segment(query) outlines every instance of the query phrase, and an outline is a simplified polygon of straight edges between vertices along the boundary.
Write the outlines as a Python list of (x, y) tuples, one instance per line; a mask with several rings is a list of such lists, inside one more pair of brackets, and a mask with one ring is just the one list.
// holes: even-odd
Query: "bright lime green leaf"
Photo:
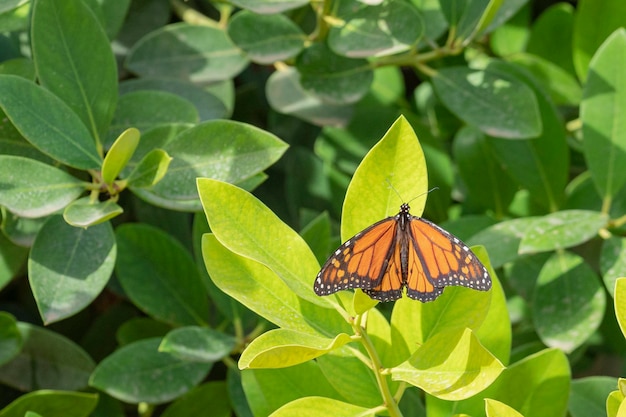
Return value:
[(53, 216), (44, 224), (33, 245), (28, 262), (29, 282), (43, 322), (47, 324), (62, 320), (77, 313), (87, 306), (99, 295), (111, 276), (115, 264), (117, 247), (111, 223), (104, 223), (84, 229), (70, 226), (59, 216)]
[(378, 301), (373, 299), (367, 295), (361, 290), (357, 289), (355, 292), (353, 300), (353, 307), (356, 314), (362, 314), (370, 310), (375, 307), (378, 303)]
[(159, 347), (159, 351), (169, 353), (183, 360), (199, 362), (215, 362), (229, 355), (237, 342), (234, 337), (212, 329), (195, 326), (189, 326), (176, 329), (172, 331), (164, 338)]
[(401, 115), (389, 129), (378, 143), (365, 156), (356, 170), (347, 190), (342, 213), (341, 236), (344, 241), (370, 225), (388, 216), (397, 214), (402, 203), (411, 201), (413, 215), (421, 216), (426, 201), (428, 182), (424, 155), (411, 124)]
[[(329, 336), (342, 332), (350, 332), (348, 323), (334, 310), (320, 307), (298, 297), (291, 288), (272, 271), (262, 264), (247, 257), (237, 255), (226, 248), (212, 234), (204, 234), (202, 241), (202, 253), (207, 270), (214, 284), (225, 293), (237, 300), (253, 311), (282, 328), (310, 334)], [(312, 292), (313, 275), (310, 284), (310, 291)]]
[(322, 43), (315, 43), (304, 50), (298, 57), (296, 67), (301, 76), (300, 81), (303, 88), (326, 102), (345, 105), (357, 102), (369, 91), (373, 78), (373, 71), (367, 60), (361, 59), (352, 59), (337, 55)]
[(309, 3), (309, 0), (231, 0), (232, 4), (259, 14), (275, 14), (300, 7)]
[(152, 226), (128, 223), (116, 228), (116, 236), (118, 247), (118, 261), (116, 265), (116, 275), (129, 298), (141, 309), (151, 316), (159, 320), (176, 325), (192, 325), (205, 324), (209, 314), (207, 297), (196, 265), (191, 255), (184, 246), (170, 235)]
[(561, 251), (552, 255), (544, 265), (539, 275), (536, 286), (533, 292), (532, 313), (536, 331), (546, 345), (559, 348), (566, 352), (570, 353), (585, 342), (599, 327), (603, 319), (606, 301), (605, 293), (595, 273), (582, 257), (569, 252)]
[(240, 369), (255, 368), (281, 368), (296, 365), (318, 357), (328, 352), (351, 342), (351, 337), (344, 333), (337, 335), (334, 339), (316, 336), (285, 329), (274, 329), (263, 334), (252, 341), (242, 353), (238, 365)]
[(135, 128), (129, 128), (120, 134), (108, 151), (104, 159), (102, 167), (102, 179), (104, 183), (109, 185), (112, 184), (131, 158), (139, 143), (140, 137), (140, 132)]
[(605, 376), (590, 376), (592, 377), (577, 378), (572, 381), (568, 407), (571, 417), (578, 417), (599, 416), (606, 415), (607, 397), (617, 385), (617, 378)]
[(486, 398), (485, 401), (485, 411), (487, 417), (524, 417), (524, 416), (511, 407), (501, 402), (492, 399)]
[(0, 312), (0, 365), (4, 364), (16, 356), (21, 351), (23, 340), (17, 325), (15, 317), (8, 313), (4, 312)]
[(626, 338), (626, 278), (618, 278), (615, 283), (614, 304), (615, 314), (617, 318), (618, 323), (623, 334)]
[(306, 37), (302, 29), (286, 16), (282, 14), (260, 15), (246, 11), (239, 12), (229, 21), (228, 32), (230, 37), (237, 46), (244, 50), (251, 60), (258, 63), (268, 65), (294, 57), (304, 48)]
[(25, 217), (42, 217), (55, 212), (64, 207), (79, 196), (85, 189), (84, 183), (66, 172), (51, 166), (31, 159), (0, 154), (0, 204), (16, 214)]
[(461, 119), (467, 123), (477, 127), (486, 134), (499, 138), (516, 139), (530, 138), (538, 136), (542, 130), (541, 117), (536, 97), (532, 90), (524, 83), (502, 73), (482, 70), (474, 70), (467, 67), (448, 67), (440, 70), (432, 79), (434, 89), (444, 104)]
[(271, 414), (270, 417), (287, 417), (291, 416), (312, 417), (323, 417), (331, 415), (335, 417), (375, 417), (376, 411), (361, 407), (341, 401), (322, 397), (306, 397), (298, 399), (286, 404)]
[(626, 401), (622, 401), (617, 412), (617, 413), (616, 417), (626, 417)]
[(68, 224), (77, 227), (87, 227), (97, 225), (117, 216), (123, 212), (123, 208), (111, 200), (92, 202), (91, 197), (84, 197), (69, 204), (65, 209), (63, 213), (63, 217)]
[(45, 417), (88, 417), (96, 407), (98, 400), (98, 394), (62, 391), (46, 390), (38, 390), (22, 395), (0, 411), (0, 417), (19, 417), (31, 415), (39, 415)]
[(290, 67), (285, 69), (281, 69), (272, 73), (269, 78), (266, 85), (266, 93), (268, 101), (273, 109), (279, 112), (295, 116), (318, 126), (343, 126), (347, 125), (353, 113), (352, 107), (345, 105), (329, 103), (305, 90), (300, 83), (300, 73), (294, 68)]
[(291, 401), (310, 396), (318, 396), (345, 401), (344, 397), (334, 388), (330, 385), (324, 374), (313, 360), (292, 367), (273, 369), (248, 369), (241, 372), (243, 390), (253, 415), (258, 416), (268, 416), (283, 405)]
[(319, 298), (313, 291), (313, 281), (319, 269), (319, 264), (307, 245), (297, 233), (283, 222), (259, 200), (249, 193), (228, 183), (201, 177), (197, 182), (201, 201), (211, 229), (220, 243), (233, 252), (264, 264), (280, 277), (298, 296), (322, 307), (331, 307), (330, 298)]
[[(589, 78), (588, 70), (591, 65), (590, 62), (601, 46), (614, 31), (626, 26), (626, 4), (621, 0), (604, 0), (601, 2), (594, 0), (581, 0), (576, 7), (573, 38), (573, 57), (575, 69), (579, 79), (584, 80)], [(602, 21), (602, 25), (597, 23)]]
[(470, 397), (487, 388), (500, 374), (505, 367), (492, 354), (483, 347), (469, 328), (461, 331), (455, 329), (441, 332), (436, 334), (425, 342), (408, 360), (391, 370), (392, 379), (405, 381), (421, 388), (430, 394), (441, 399), (455, 401)]
[(615, 236), (609, 238), (604, 240), (602, 244), (602, 250), (600, 256), (600, 268), (603, 281), (608, 292), (614, 297), (615, 284), (617, 279), (625, 275), (624, 271), (626, 271), (626, 238)]
[(68, 105), (48, 90), (20, 77), (11, 75), (0, 75), (0, 107), (23, 137), (45, 154), (69, 166), (79, 169), (98, 169), (102, 163), (102, 159), (96, 150), (95, 142), (84, 124)]
[(17, 356), (0, 367), (0, 383), (24, 392), (40, 389), (52, 389), (70, 391), (75, 391), (85, 389), (89, 378), (95, 367), (95, 363), (81, 347), (60, 334), (47, 329), (22, 322), (17, 323), (23, 343), (21, 350)]
[(152, 32), (136, 43), (129, 53), (126, 62), (126, 67), (135, 73), (144, 77), (167, 78), (174, 78), (188, 80), (196, 83), (225, 80), (232, 78), (240, 72), (247, 66), (248, 62), (241, 52), (231, 41), (224, 30), (206, 25), (194, 25), (187, 23), (177, 23), (162, 27)]
[(142, 402), (157, 404), (168, 402), (178, 397), (192, 388), (205, 378), (211, 368), (211, 363), (192, 362), (181, 360), (170, 354), (157, 351), (160, 343), (159, 337), (136, 342), (119, 349), (99, 363), (89, 380), (89, 385), (102, 391), (119, 400), (135, 404)]
[(138, 163), (130, 174), (127, 180), (130, 187), (135, 187), (139, 188), (150, 187), (158, 183), (165, 175), (172, 160), (168, 153), (160, 149), (153, 149)]
[[(210, 411), (210, 417), (232, 417), (232, 412), (230, 402), (234, 402), (227, 389), (227, 385), (225, 381), (211, 381), (194, 388), (179, 398), (166, 408), (160, 417), (172, 417), (191, 416)], [(226, 397), (232, 401), (225, 401)]]
[(91, 136), (96, 138), (105, 133), (112, 118), (116, 103), (118, 92), (117, 84), (118, 76), (116, 61), (109, 40), (93, 12), (82, 2), (70, 2), (55, 0), (45, 0), (34, 3), (32, 11), (31, 36), (33, 58), (37, 71), (37, 78), (44, 87), (63, 100), (91, 131)]
[(563, 210), (538, 218), (529, 225), (520, 243), (519, 250), (519, 254), (528, 254), (572, 247), (590, 240), (598, 234), (599, 230), (607, 225), (608, 215), (599, 212), (583, 210)]
[[(589, 73), (584, 88), (584, 95), (580, 110), (580, 117), (582, 122), (583, 146), (585, 157), (595, 185), (603, 199), (611, 199), (626, 183), (626, 170), (622, 169), (626, 162), (626, 121), (622, 116), (626, 111), (626, 83), (624, 83), (623, 70), (626, 59), (626, 29), (622, 28), (615, 31), (600, 47), (589, 64)], [(604, 22), (601, 26), (603, 30), (609, 23)], [(626, 16), (626, 7), (622, 14)], [(612, 5), (605, 5), (608, 10)], [(599, 29), (597, 23), (593, 25)]]
[(367, 58), (371, 56), (383, 56), (403, 52), (417, 44), (423, 34), (424, 28), (423, 19), (416, 7), (409, 3), (397, 0), (392, 0), (376, 5), (361, 4), (354, 2), (339, 2), (339, 7), (335, 15), (328, 21), (330, 28), (328, 42), (333, 51), (340, 55), (353, 58)]
[(618, 413), (620, 406), (624, 399), (624, 395), (620, 391), (616, 390), (610, 393), (607, 397), (606, 402), (606, 413), (607, 417), (616, 417)]

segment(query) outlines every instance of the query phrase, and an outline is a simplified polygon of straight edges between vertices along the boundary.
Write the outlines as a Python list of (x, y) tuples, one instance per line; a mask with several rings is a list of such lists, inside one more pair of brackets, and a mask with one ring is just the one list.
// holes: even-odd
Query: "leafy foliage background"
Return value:
[[(624, 416), (626, 300), (625, 260), (626, 94), (624, 79), (626, 4), (619, 0), (552, 2), (520, 0), (347, 0), (325, 1), (289, 0), (178, 1), (152, 0), (3, 0), (0, 9), (0, 416), (22, 416), (351, 415)], [(449, 287), (437, 302), (423, 304), (403, 299), (392, 305), (377, 305), (358, 291), (321, 298), (312, 293), (312, 282), (322, 261), (342, 241), (373, 222), (396, 213), (402, 200), (412, 200), (412, 213), (432, 219), (468, 243), (491, 268), (496, 285), (488, 294)]]

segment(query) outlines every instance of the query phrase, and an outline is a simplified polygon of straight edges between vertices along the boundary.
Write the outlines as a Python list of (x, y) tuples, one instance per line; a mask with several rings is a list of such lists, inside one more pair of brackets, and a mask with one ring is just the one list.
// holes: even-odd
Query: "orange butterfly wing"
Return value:
[(409, 253), (409, 271), (407, 279), (407, 296), (422, 301), (431, 301), (441, 294), (445, 286), (463, 286), (479, 290), (486, 291), (491, 288), (491, 280), (488, 272), (480, 261), (462, 241), (430, 221), (411, 215), (410, 227), (411, 235)]
[(329, 258), (322, 267), (314, 283), (314, 291), (319, 295), (328, 295), (340, 290), (355, 288), (361, 288), (365, 291), (372, 289), (379, 291), (393, 291), (399, 294), (396, 298), (401, 297), (402, 283), (396, 238), (398, 227), (396, 217), (390, 217), (376, 223), (354, 236), (339, 247)]

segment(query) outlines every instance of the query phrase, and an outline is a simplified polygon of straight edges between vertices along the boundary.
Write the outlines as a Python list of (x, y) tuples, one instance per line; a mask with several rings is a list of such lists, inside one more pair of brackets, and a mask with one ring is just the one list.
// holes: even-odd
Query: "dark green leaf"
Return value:
[(236, 342), (234, 337), (218, 331), (207, 328), (203, 328), (195, 326), (189, 326), (176, 329), (167, 334), (159, 346), (159, 351), (169, 353), (180, 359), (189, 361), (214, 363), (229, 355), (235, 346)]
[(193, 25), (186, 23), (175, 23), (161, 28), (149, 34), (136, 44), (130, 52), (126, 61), (126, 66), (132, 71), (144, 77), (155, 77), (174, 78), (198, 82), (218, 81), (232, 78), (247, 66), (248, 62), (241, 52), (228, 37), (225, 31), (217, 28), (201, 25)]
[(291, 20), (283, 14), (259, 15), (246, 11), (242, 11), (234, 16), (229, 23), (228, 32), (230, 37), (237, 46), (244, 50), (250, 59), (261, 64), (272, 64), (277, 61), (283, 61), (296, 55), (304, 48), (306, 37), (300, 28)]
[(337, 55), (323, 44), (315, 44), (305, 49), (299, 56), (296, 66), (301, 76), (300, 82), (302, 87), (320, 98), (324, 101), (336, 104), (349, 104), (358, 101), (369, 91), (373, 78), (373, 70), (365, 59), (351, 59)]
[(116, 229), (118, 248), (118, 261), (116, 265), (117, 277), (128, 296), (139, 308), (155, 318), (176, 325), (191, 325), (204, 324), (208, 318), (208, 309), (207, 298), (195, 264), (189, 252), (178, 242), (169, 235), (153, 227), (140, 224), (124, 224)]
[(606, 301), (605, 292), (599, 283), (596, 275), (589, 265), (580, 257), (568, 252), (557, 252), (545, 263), (540, 273), (533, 295), (532, 307), (535, 329), (544, 343), (549, 346), (558, 348), (569, 353), (582, 344), (597, 330), (603, 318)]
[(49, 390), (40, 390), (38, 391), (30, 392), (20, 397), (4, 408), (0, 412), (0, 416), (5, 417), (27, 417), (31, 416), (52, 417), (88, 417), (95, 408), (98, 401), (98, 395), (90, 393), (69, 392)]
[(85, 189), (84, 183), (62, 170), (34, 160), (20, 157), (0, 155), (0, 204), (20, 216), (27, 217), (41, 217), (56, 212), (78, 197)]
[(606, 403), (608, 394), (615, 389), (618, 383), (617, 378), (605, 376), (594, 376), (590, 377), (579, 378), (572, 381), (568, 407), (571, 417), (578, 417), (601, 416), (606, 414)]
[(76, 390), (84, 389), (87, 385), (88, 378), (96, 365), (83, 349), (70, 340), (55, 332), (23, 322), (19, 322), (18, 327), (23, 341), (22, 350), (14, 359), (0, 367), (0, 382), (22, 391), (32, 391), (37, 389)]
[[(582, 123), (584, 154), (593, 180), (603, 199), (608, 202), (626, 183), (626, 170), (622, 169), (626, 164), (626, 131), (622, 128), (624, 120), (622, 116), (626, 111), (626, 88), (623, 83), (623, 64), (626, 59), (626, 30), (622, 28), (614, 32), (600, 47), (590, 63), (587, 81), (584, 87), (584, 96), (580, 110), (580, 116)], [(623, 14), (626, 15), (626, 7)]]
[(433, 85), (437, 94), (445, 105), (460, 118), (466, 122), (477, 127), (486, 134), (497, 137), (512, 139), (530, 138), (538, 136), (542, 131), (541, 115), (534, 92), (526, 85), (513, 77), (491, 71), (475, 70), (465, 67), (447, 67), (437, 72), (432, 79)]
[(85, 126), (89, 128), (92, 137), (98, 138), (105, 133), (112, 118), (117, 98), (117, 68), (109, 40), (92, 11), (81, 1), (39, 0), (34, 3), (32, 14), (31, 33), (32, 51), (39, 81), (46, 88), (66, 103), (80, 118)]
[(103, 391), (117, 399), (134, 404), (144, 402), (158, 404), (170, 401), (187, 392), (201, 381), (208, 373), (212, 364), (204, 363), (183, 361), (170, 354), (157, 351), (160, 343), (159, 337), (136, 342), (119, 349), (100, 363), (91, 376), (89, 382), (90, 386)]
[(22, 269), (27, 258), (28, 252), (27, 248), (16, 245), (5, 236), (4, 233), (0, 233), (0, 290), (6, 286)]
[[(199, 415), (210, 412), (211, 417), (232, 417), (229, 401), (226, 401), (228, 394), (225, 381), (212, 381), (195, 387), (179, 398), (173, 403), (166, 408), (161, 417), (177, 417)], [(241, 417), (238, 413), (237, 416)]]
[(42, 319), (47, 324), (61, 320), (77, 313), (91, 303), (101, 292), (112, 274), (116, 256), (116, 246), (112, 227), (108, 222), (85, 229), (70, 226), (58, 215), (49, 219), (39, 233), (31, 251), (28, 265), (30, 285)]
[(172, 327), (164, 323), (145, 317), (134, 317), (123, 323), (117, 330), (115, 337), (116, 341), (122, 346), (130, 344), (144, 339), (157, 338), (163, 338), (172, 328)]
[(232, 3), (237, 6), (261, 14), (274, 14), (297, 8), (309, 3), (309, 0), (233, 0)]
[(602, 273), (602, 278), (608, 293), (614, 296), (615, 282), (618, 278), (625, 276), (626, 266), (626, 238), (614, 236), (603, 241), (600, 259), (600, 269)]
[(15, 319), (11, 314), (4, 312), (0, 312), (0, 366), (11, 360), (18, 355), (22, 348), (23, 340)]
[(300, 234), (315, 254), (320, 264), (326, 260), (330, 249), (331, 237), (331, 225), (329, 216), (327, 212), (323, 212), (306, 225), (301, 231)]
[(97, 153), (94, 140), (81, 120), (63, 101), (45, 89), (20, 77), (9, 75), (0, 75), (0, 106), (14, 125), (25, 138), (40, 150), (51, 157), (67, 165), (80, 169), (94, 169), (99, 168), (102, 162), (101, 156)]
[(424, 23), (418, 9), (409, 3), (398, 0), (385, 1), (377, 5), (371, 5), (352, 0), (343, 0), (340, 4), (337, 14), (332, 18), (337, 20), (336, 24), (332, 22), (328, 40), (330, 48), (339, 55), (354, 58), (366, 58), (372, 56), (380, 56), (389, 55), (405, 51), (417, 44), (424, 31)]

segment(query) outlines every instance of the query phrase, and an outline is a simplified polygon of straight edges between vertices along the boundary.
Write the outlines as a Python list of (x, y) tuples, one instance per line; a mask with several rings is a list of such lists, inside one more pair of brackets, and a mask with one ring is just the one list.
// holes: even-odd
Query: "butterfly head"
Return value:
[(407, 203), (402, 203), (400, 207), (400, 213), (403, 214), (409, 214), (410, 208), (409, 204)]

